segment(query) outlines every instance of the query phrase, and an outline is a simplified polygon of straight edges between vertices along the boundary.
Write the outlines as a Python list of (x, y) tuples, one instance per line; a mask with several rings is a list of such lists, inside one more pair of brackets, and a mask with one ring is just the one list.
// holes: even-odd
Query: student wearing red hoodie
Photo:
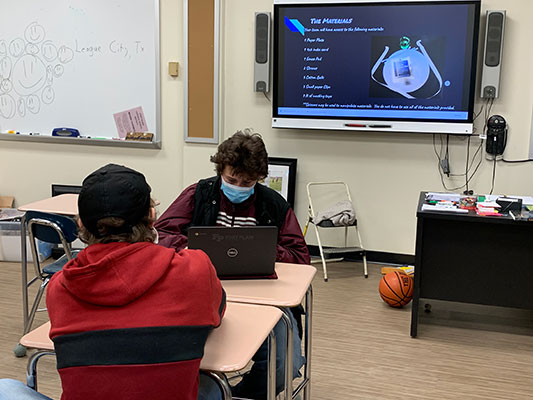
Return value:
[[(268, 157), (265, 145), (260, 135), (248, 129), (237, 132), (220, 144), (215, 155), (210, 160), (215, 164), (217, 175), (200, 181), (187, 187), (160, 217), (155, 225), (159, 235), (159, 244), (179, 251), (187, 246), (187, 234), (189, 226), (225, 226), (233, 227), (258, 225), (263, 226), (277, 226), (278, 233), (276, 261), (289, 263), (310, 264), (310, 256), (296, 216), (285, 199), (279, 193), (257, 182), (268, 175)], [(266, 399), (267, 353), (266, 341), (253, 358), (254, 364), (251, 370), (233, 390), (233, 396), (259, 399)], [(283, 322), (279, 322), (275, 328), (277, 346), (276, 369), (276, 389), (278, 393), (284, 389), (285, 357), (284, 353), (286, 334)], [(301, 354), (301, 342), (296, 320), (290, 312), (294, 330), (293, 377), (300, 376), (299, 370), (305, 361)], [(298, 316), (299, 309), (291, 309)]]
[(222, 399), (222, 393), (210, 378), (199, 375), (199, 367), (208, 333), (220, 324), (225, 308), (225, 294), (207, 255), (199, 250), (183, 250), (179, 252), (155, 244), (156, 233), (153, 229), (155, 213), (150, 196), (150, 188), (143, 175), (126, 167), (110, 164), (90, 174), (84, 181), (78, 200), (80, 235), (89, 245), (50, 280), (47, 291), (47, 305), (51, 323), (50, 336), (54, 343), (63, 392), (61, 400), (111, 399), (115, 400), (176, 399), (186, 400), (207, 399)]

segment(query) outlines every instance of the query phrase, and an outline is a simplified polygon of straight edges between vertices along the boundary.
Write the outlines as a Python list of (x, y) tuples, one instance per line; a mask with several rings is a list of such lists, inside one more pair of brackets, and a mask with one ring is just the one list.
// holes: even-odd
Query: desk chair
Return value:
[[(45, 311), (45, 308), (39, 309), (39, 305), (47, 285), (50, 279), (56, 272), (60, 271), (67, 262), (77, 255), (78, 251), (72, 251), (71, 244), (77, 237), (77, 226), (75, 221), (71, 218), (59, 215), (33, 211), (28, 211), (25, 216), (25, 222), (27, 227), (35, 272), (35, 276), (27, 283), (26, 289), (25, 304), (23, 306), (25, 311), (24, 334), (28, 333), (31, 329), (34, 318), (37, 311)], [(45, 266), (42, 266), (39, 256), (37, 240), (48, 243), (57, 244), (62, 244), (65, 254), (57, 260)], [(36, 295), (29, 314), (27, 314), (28, 305), (27, 302), (27, 292), (29, 287), (37, 281), (41, 282)], [(26, 348), (19, 343), (14, 350), (15, 355), (19, 357), (24, 356), (26, 352)]]
[[(366, 252), (362, 243), (358, 225), (349, 188), (347, 184), (341, 181), (331, 181), (329, 182), (309, 182), (307, 185), (307, 192), (309, 205), (308, 210), (308, 220), (304, 228), (303, 234), (305, 238), (310, 222), (315, 228), (315, 230), (323, 269), (324, 281), (328, 282), (326, 260), (330, 262), (339, 261), (343, 260), (342, 254), (353, 253), (359, 253), (362, 257), (364, 268), (364, 276), (368, 279)], [(320, 201), (320, 205), (326, 207), (336, 202), (335, 206), (341, 201), (350, 206), (353, 213), (352, 218), (344, 218), (348, 215), (335, 215), (334, 206), (329, 208), (330, 212), (321, 212), (324, 214), (332, 215), (332, 219), (323, 219), (319, 223), (316, 218), (318, 214), (315, 210), (315, 206), (313, 198)], [(344, 228), (344, 246), (328, 247), (324, 248), (318, 231), (325, 228)], [(354, 246), (348, 246), (348, 228), (354, 228), (357, 240)], [(350, 220), (344, 224), (345, 220)], [(331, 256), (336, 258), (327, 258)]]

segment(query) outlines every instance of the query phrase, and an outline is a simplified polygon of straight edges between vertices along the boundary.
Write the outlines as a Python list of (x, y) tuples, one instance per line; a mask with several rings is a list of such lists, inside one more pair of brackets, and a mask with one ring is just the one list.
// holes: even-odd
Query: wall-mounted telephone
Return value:
[(487, 124), (486, 152), (494, 156), (498, 156), (502, 155), (505, 149), (507, 140), (507, 124), (505, 120), (502, 116), (498, 115), (493, 115), (488, 119)]

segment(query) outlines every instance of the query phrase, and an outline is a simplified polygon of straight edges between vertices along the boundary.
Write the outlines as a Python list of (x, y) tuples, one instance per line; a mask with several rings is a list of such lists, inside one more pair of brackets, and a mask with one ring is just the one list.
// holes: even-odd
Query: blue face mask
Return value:
[(232, 203), (237, 204), (241, 203), (248, 199), (254, 192), (255, 185), (250, 187), (242, 187), (230, 184), (224, 181), (223, 177), (221, 180), (221, 189), (224, 194)]

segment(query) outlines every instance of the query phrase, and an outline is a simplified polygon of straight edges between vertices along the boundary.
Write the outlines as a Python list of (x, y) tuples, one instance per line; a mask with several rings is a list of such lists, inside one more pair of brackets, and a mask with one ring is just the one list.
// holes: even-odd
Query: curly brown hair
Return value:
[[(152, 227), (155, 220), (151, 215), (149, 209), (147, 214), (135, 225), (131, 228), (131, 232), (125, 233), (115, 233), (114, 230), (123, 226), (125, 222), (124, 219), (116, 217), (109, 217), (98, 220), (97, 228), (101, 237), (98, 237), (85, 228), (83, 225), (78, 228), (78, 237), (85, 243), (89, 245), (99, 243), (122, 242), (134, 243), (139, 242), (154, 242), (157, 235)], [(155, 207), (156, 203), (153, 199), (150, 199), (150, 208)]]
[(220, 176), (227, 165), (232, 169), (234, 174), (245, 176), (252, 180), (260, 180), (265, 178), (268, 174), (268, 155), (264, 143), (260, 134), (254, 132), (248, 128), (241, 131), (238, 131), (219, 145), (216, 154), (210, 157), (210, 161), (216, 164), (215, 172)]

